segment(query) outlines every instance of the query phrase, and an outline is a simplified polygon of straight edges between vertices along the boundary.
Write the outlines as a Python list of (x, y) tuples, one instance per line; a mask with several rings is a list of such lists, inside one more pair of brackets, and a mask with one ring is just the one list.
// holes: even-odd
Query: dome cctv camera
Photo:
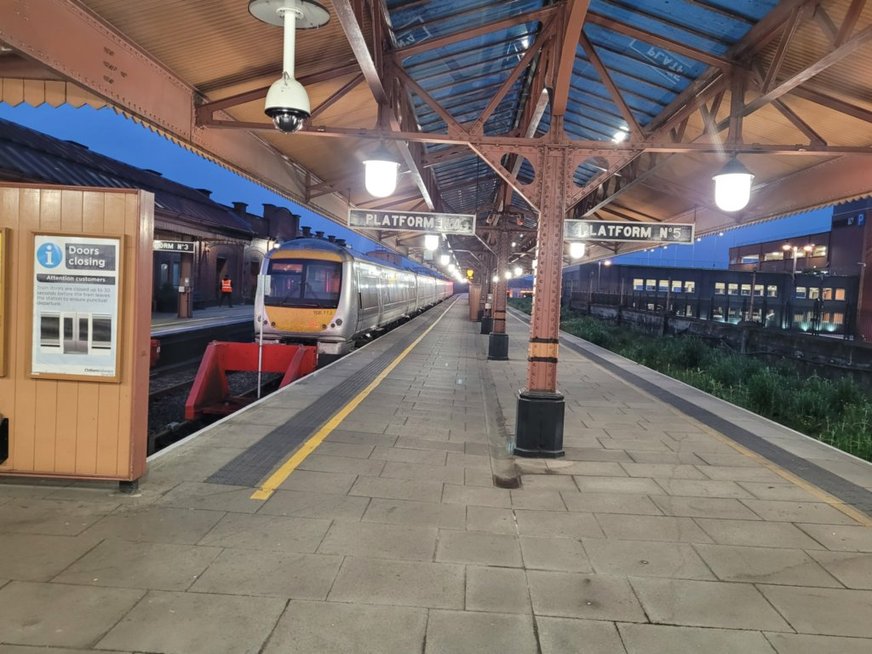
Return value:
[(273, 121), (277, 129), (285, 133), (292, 133), (301, 129), (305, 121), (309, 118), (311, 113), (309, 99), (304, 87), (294, 78), (286, 74), (272, 84), (267, 94), (265, 102), (265, 112)]

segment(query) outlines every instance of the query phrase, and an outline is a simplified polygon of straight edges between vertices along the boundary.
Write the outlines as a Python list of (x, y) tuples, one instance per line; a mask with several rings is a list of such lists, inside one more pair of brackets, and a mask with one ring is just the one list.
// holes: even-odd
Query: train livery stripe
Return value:
[(254, 500), (267, 500), (291, 474), (323, 441), (330, 433), (336, 429), (355, 408), (369, 396), (394, 369), (435, 327), (454, 305), (454, 301), (449, 306), (429, 327), (408, 346), (375, 377), (372, 382), (355, 396), (338, 411), (320, 428), (308, 439), (301, 445), (299, 449), (262, 483), (260, 487), (249, 497)]

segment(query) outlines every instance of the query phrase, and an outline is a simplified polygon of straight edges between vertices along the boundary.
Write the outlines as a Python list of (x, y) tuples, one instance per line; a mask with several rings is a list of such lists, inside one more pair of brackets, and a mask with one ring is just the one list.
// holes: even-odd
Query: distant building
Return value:
[(834, 206), (831, 231), (734, 247), (729, 250), (729, 270), (592, 263), (572, 265), (563, 270), (563, 301), (612, 304), (706, 320), (735, 323), (748, 322), (770, 328), (849, 336), (872, 342), (872, 238), (867, 218), (872, 211), (872, 201), (868, 198)]

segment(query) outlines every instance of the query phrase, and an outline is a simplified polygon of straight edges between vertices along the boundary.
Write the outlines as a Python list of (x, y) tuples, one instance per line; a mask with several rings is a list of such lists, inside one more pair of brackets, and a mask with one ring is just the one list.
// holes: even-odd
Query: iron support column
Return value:
[[(482, 291), (480, 304), (481, 308), (481, 321), (480, 334), (490, 334), (492, 330), (492, 314), (493, 308), (492, 304), (493, 286), (492, 278), (495, 267), (492, 262), (488, 262), (484, 267), (484, 278), (482, 284)], [(490, 303), (487, 299), (491, 297)]]
[(521, 456), (554, 458), (563, 456), (564, 397), (557, 391), (557, 373), (563, 252), (563, 219), (565, 214), (567, 189), (570, 171), (570, 155), (566, 148), (543, 146), (540, 158), (542, 168), (535, 173), (541, 181), (540, 212), (538, 224), (538, 257), (529, 341), (527, 387), (519, 392), (517, 409), (515, 454)]
[(506, 323), (507, 274), (508, 268), (509, 246), (510, 233), (501, 230), (498, 235), (496, 274), (498, 279), (495, 285), (492, 307), (493, 324), (489, 342), (488, 360), (508, 360), (508, 335), (506, 331)]

